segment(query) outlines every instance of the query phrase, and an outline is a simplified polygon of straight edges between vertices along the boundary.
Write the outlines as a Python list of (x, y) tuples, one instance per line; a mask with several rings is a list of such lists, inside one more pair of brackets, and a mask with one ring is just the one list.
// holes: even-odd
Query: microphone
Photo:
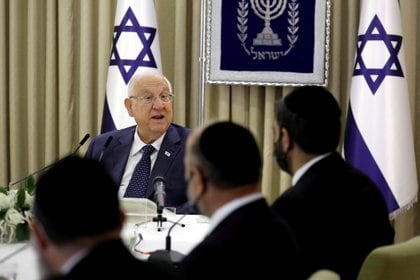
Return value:
[(83, 144), (89, 139), (90, 135), (88, 132), (80, 142), (72, 154), (73, 155), (75, 155)]
[[(157, 222), (158, 228), (156, 230), (161, 231), (163, 222), (167, 222), (168, 220), (167, 218), (162, 215), (163, 214), (163, 210), (165, 207), (165, 203), (166, 195), (165, 191), (166, 183), (164, 177), (160, 176), (156, 176), (153, 181), (153, 184), (155, 195), (154, 194), (157, 212), (157, 216), (151, 220)], [(170, 222), (175, 224), (179, 224), (179, 220), (178, 222), (168, 221)], [(180, 225), (183, 227), (186, 225), (182, 224)], [(171, 229), (174, 226), (172, 225)]]
[(183, 214), (177, 221), (172, 224), (168, 231), (165, 242), (165, 249), (163, 250), (157, 250), (151, 253), (149, 258), (148, 259), (149, 262), (169, 263), (177, 267), (185, 255), (177, 251), (175, 251), (171, 250), (171, 238), (170, 234), (172, 230), (176, 225), (181, 225), (183, 228), (185, 225), (180, 223), (182, 219), (184, 219), (187, 214)]
[(98, 161), (99, 162), (101, 162), (103, 155), (106, 149), (107, 149), (113, 138), (112, 134), (111, 136), (108, 137), (99, 156)]
[(158, 213), (162, 213), (163, 209), (165, 206), (166, 193), (165, 192), (166, 184), (165, 180), (162, 176), (158, 176), (154, 178), (153, 183), (155, 194), (155, 201), (157, 205), (157, 211)]
[[(29, 177), (33, 176), (47, 169), (60, 162), (64, 158), (57, 160), (48, 165), (45, 166), (18, 180), (12, 183), (9, 183), (8, 187), (9, 189), (13, 186), (25, 180)], [(83, 138), (75, 149), (71, 154), (71, 155), (75, 155), (80, 148), (87, 140), (90, 136), (90, 135), (88, 132)]]

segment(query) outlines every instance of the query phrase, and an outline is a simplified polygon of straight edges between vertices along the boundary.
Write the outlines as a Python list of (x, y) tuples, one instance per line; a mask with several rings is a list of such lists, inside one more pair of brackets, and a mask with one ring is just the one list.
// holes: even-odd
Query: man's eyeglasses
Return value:
[(156, 101), (157, 97), (158, 98), (163, 102), (165, 103), (170, 102), (173, 100), (174, 95), (172, 94), (164, 94), (157, 96), (150, 95), (140, 96), (131, 96), (128, 98), (139, 100), (141, 103), (146, 104), (151, 104), (151, 103)]

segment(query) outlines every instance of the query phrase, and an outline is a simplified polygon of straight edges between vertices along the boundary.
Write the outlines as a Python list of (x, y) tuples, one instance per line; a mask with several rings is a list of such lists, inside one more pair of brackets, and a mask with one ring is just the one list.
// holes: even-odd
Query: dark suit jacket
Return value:
[(374, 183), (366, 176), (344, 161), (339, 154), (333, 153), (313, 165), (298, 181), (296, 185), (287, 190), (271, 205), (282, 217), (286, 219), (294, 232), (301, 249), (308, 268), (308, 274), (318, 269), (326, 268), (338, 272), (343, 280), (356, 278), (362, 263), (369, 252), (376, 247), (393, 243), (394, 231), (390, 223), (386, 204), (380, 192)]
[(301, 268), (296, 243), (287, 224), (272, 212), (265, 199), (259, 199), (236, 210), (227, 217), (199, 244), (183, 259), (180, 265), (180, 270), (187, 279), (288, 279), (300, 279)]
[(78, 262), (68, 274), (64, 275), (56, 275), (47, 279), (70, 279), (74, 280), (109, 279), (174, 279), (178, 279), (178, 277), (175, 270), (167, 270), (170, 268), (161, 269), (161, 267), (149, 262), (142, 261), (136, 258), (130, 253), (121, 240), (115, 240), (102, 243), (94, 248), (82, 259)]
[[(188, 213), (192, 210), (189, 206), (186, 192), (187, 184), (184, 177), (184, 167), (183, 160), (186, 140), (191, 130), (175, 124), (171, 124), (163, 140), (150, 176), (149, 185), (147, 191), (146, 197), (155, 202), (154, 196), (154, 192), (152, 184), (155, 177), (160, 176), (164, 177), (166, 181), (166, 186), (165, 190), (166, 194), (165, 206), (170, 207), (177, 207), (177, 214)], [(94, 137), (89, 146), (85, 156), (94, 159), (99, 159), (101, 153), (104, 152), (101, 161), (110, 173), (116, 183), (120, 185), (133, 141), (136, 126), (132, 126), (124, 129), (108, 132)], [(113, 137), (107, 148), (104, 151), (104, 146), (107, 140), (111, 136)]]

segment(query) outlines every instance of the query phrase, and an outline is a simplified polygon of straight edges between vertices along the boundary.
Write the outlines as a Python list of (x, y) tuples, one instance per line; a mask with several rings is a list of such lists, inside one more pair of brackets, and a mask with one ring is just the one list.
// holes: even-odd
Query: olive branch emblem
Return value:
[(299, 38), (298, 34), (299, 28), (299, 3), (295, 0), (290, 0), (287, 6), (288, 10), (287, 11), (288, 18), (287, 19), (288, 24), (287, 31), (288, 48), (286, 50), (275, 52), (254, 51), (253, 45), (249, 50), (246, 44), (246, 40), (248, 36), (247, 32), (248, 28), (249, 1), (245, 0), (238, 1), (237, 16), (237, 27), (238, 31), (237, 36), (242, 46), (247, 54), (255, 59), (264, 60), (268, 52), (269, 59), (277, 59), (281, 56), (286, 56), (294, 47)]

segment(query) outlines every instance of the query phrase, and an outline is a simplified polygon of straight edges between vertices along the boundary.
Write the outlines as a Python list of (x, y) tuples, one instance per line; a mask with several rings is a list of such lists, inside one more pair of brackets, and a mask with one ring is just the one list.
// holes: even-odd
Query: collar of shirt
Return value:
[(61, 268), (60, 271), (64, 275), (70, 272), (76, 265), (78, 263), (88, 254), (89, 250), (85, 249), (83, 249), (72, 255), (64, 264)]
[(214, 212), (210, 219), (208, 234), (218, 225), (222, 221), (231, 213), (235, 210), (247, 204), (262, 198), (264, 198), (262, 194), (260, 192), (256, 193), (255, 193), (244, 196), (233, 200), (225, 204)]
[[(147, 144), (142, 141), (139, 136), (138, 132), (138, 128), (136, 128), (136, 132), (134, 134), (134, 138), (130, 153), (130, 157), (131, 157), (139, 153), (140, 153), (141, 149)], [(155, 149), (156, 151), (160, 151), (159, 150), (163, 141), (163, 139), (166, 134), (166, 132), (163, 134), (156, 140), (151, 144)]]
[[(133, 137), (133, 141), (130, 152), (122, 178), (120, 184), (119, 193), (119, 197), (123, 199), (125, 192), (130, 180), (135, 167), (141, 157), (141, 149), (147, 144), (142, 141), (138, 135), (137, 127)], [(166, 133), (166, 131), (164, 134), (151, 144), (155, 149), (157, 151), (159, 151)], [(158, 152), (153, 152), (150, 157), (151, 161), (151, 169), (152, 169), (157, 158)]]
[(314, 158), (303, 165), (297, 170), (293, 176), (292, 181), (292, 186), (294, 186), (297, 182), (306, 172), (309, 168), (317, 162), (331, 154), (332, 153), (327, 153), (322, 155), (321, 155)]

